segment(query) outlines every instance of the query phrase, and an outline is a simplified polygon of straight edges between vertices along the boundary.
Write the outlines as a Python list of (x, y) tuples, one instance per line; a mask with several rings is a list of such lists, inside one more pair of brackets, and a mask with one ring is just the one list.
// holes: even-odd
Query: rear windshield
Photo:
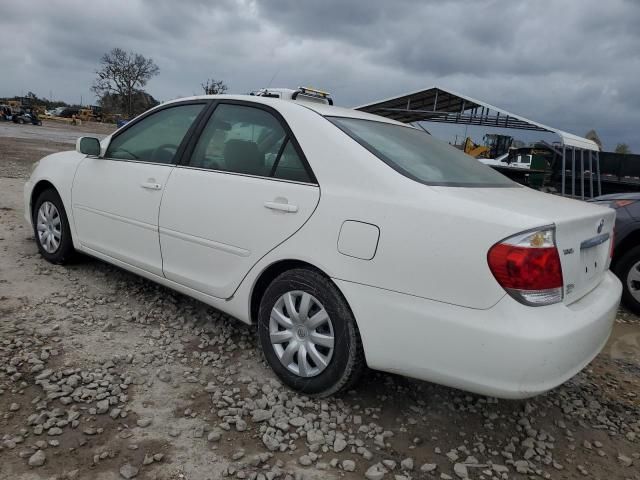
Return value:
[(428, 185), (467, 187), (518, 187), (519, 185), (484, 164), (445, 142), (436, 139), (428, 133), (412, 127), (361, 119), (341, 117), (326, 117), (335, 125), (395, 170), (409, 178)]

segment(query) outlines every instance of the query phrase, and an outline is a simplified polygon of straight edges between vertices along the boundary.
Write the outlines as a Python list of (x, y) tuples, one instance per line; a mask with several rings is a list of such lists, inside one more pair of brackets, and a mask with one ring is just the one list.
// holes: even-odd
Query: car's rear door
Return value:
[(174, 169), (167, 184), (160, 211), (159, 226), (164, 273), (167, 278), (206, 294), (221, 298), (229, 298), (252, 266), (264, 255), (296, 232), (312, 214), (319, 200), (320, 191), (301, 149), (284, 120), (274, 109), (250, 102), (219, 102), (197, 140), (193, 139), (188, 160)]
[(162, 261), (158, 236), (158, 216), (161, 199), (170, 173), (185, 146), (198, 117), (206, 107), (205, 102), (190, 102), (171, 105), (148, 114), (116, 134), (111, 140), (103, 158), (87, 157), (79, 165), (73, 182), (72, 206), (79, 243), (88, 251), (102, 254), (158, 275), (162, 275)]

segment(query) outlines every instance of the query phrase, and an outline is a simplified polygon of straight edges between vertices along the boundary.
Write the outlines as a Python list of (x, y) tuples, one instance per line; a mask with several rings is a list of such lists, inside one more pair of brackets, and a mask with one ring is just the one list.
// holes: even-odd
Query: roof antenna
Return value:
[(271, 78), (266, 88), (269, 88), (279, 72), (280, 68), (281, 67), (278, 67)]

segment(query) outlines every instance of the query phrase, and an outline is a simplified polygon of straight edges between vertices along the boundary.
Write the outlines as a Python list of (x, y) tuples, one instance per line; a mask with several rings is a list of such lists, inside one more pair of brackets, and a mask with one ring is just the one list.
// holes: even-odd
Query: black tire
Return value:
[[(63, 203), (57, 192), (51, 188), (42, 192), (36, 200), (33, 207), (32, 220), (35, 239), (40, 253), (46, 260), (52, 263), (61, 265), (69, 263), (75, 257), (75, 252), (68, 220)], [(48, 252), (41, 243), (37, 228), (38, 214), (40, 207), (47, 201), (53, 204), (58, 211), (60, 220), (60, 226), (61, 236), (58, 248), (52, 252)]]
[[(635, 313), (640, 315), (640, 302), (634, 298), (629, 288), (627, 279), (631, 270), (640, 260), (640, 246), (636, 246), (625, 253), (616, 263), (614, 271), (622, 283), (623, 287), (622, 300), (623, 304), (630, 310)], [(638, 284), (638, 288), (640, 289), (640, 284)]]
[[(260, 341), (265, 358), (278, 377), (292, 389), (305, 394), (320, 397), (326, 397), (348, 389), (354, 385), (362, 374), (366, 366), (362, 344), (355, 319), (345, 299), (335, 285), (326, 277), (317, 271), (302, 268), (288, 271), (277, 277), (268, 287), (261, 300), (258, 319), (258, 328)], [(280, 361), (270, 340), (269, 325), (272, 309), (283, 295), (292, 291), (301, 291), (310, 294), (322, 304), (330, 319), (333, 328), (334, 340), (333, 354), (325, 369), (313, 377), (302, 377), (288, 370)]]

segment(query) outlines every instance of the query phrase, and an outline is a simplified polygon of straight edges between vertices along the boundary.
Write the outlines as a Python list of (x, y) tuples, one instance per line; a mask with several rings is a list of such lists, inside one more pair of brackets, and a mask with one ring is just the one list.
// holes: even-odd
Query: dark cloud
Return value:
[(637, 87), (640, 67), (640, 2), (633, 0), (541, 0), (522, 2), (507, 0), (327, 0), (312, 2), (289, 0), (184, 0), (178, 3), (173, 0), (72, 0), (56, 2), (39, 2), (36, 9), (31, 2), (1, 2), (0, 27), (4, 38), (21, 38), (18, 42), (0, 49), (1, 76), (0, 96), (31, 92), (72, 101), (94, 101), (89, 89), (101, 55), (115, 46), (139, 52), (154, 59), (162, 72), (147, 85), (151, 94), (163, 100), (199, 93), (201, 81), (210, 76), (226, 80), (233, 92), (243, 93), (266, 85), (293, 86), (308, 84), (329, 89), (341, 105), (354, 105), (436, 84), (465, 93), (525, 116), (581, 135), (594, 127), (610, 150), (619, 142), (627, 142), (640, 153), (640, 92)]

